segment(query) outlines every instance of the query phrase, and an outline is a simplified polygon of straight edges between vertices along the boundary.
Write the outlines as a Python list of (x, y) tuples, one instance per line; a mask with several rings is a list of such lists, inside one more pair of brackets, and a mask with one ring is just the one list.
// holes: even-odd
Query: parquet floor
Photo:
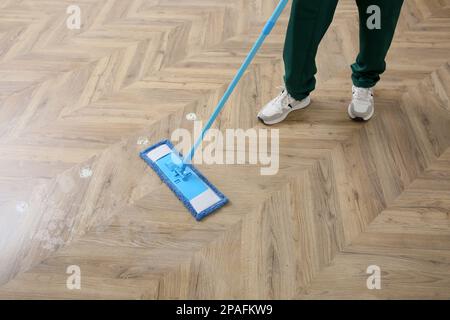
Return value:
[[(280, 129), (280, 172), (275, 176), (261, 176), (258, 165), (199, 166), (202, 172), (232, 200), (230, 205), (198, 224), (138, 156), (144, 136), (149, 145), (168, 137), (175, 128), (191, 126), (184, 116), (192, 111), (205, 120), (228, 84), (277, 1), (273, 0), (129, 0), (79, 0), (83, 22), (80, 31), (66, 28), (66, 10), (73, 0), (0, 0), (0, 298), (144, 299), (193, 298), (329, 299), (450, 298), (450, 0), (406, 0), (394, 43), (388, 58), (389, 69), (376, 91), (377, 115), (368, 124), (349, 121), (346, 112), (351, 88), (349, 67), (358, 52), (357, 8), (353, 0), (340, 0), (334, 22), (320, 47), (318, 85), (311, 108), (293, 114), (276, 128)], [(217, 123), (218, 128), (263, 128), (254, 118), (258, 108), (276, 94), (283, 75), (281, 55), (288, 15), (286, 11)], [(382, 268), (382, 290), (367, 290), (367, 269), (372, 264)], [(71, 264), (81, 266), (81, 290), (66, 289), (67, 269)]]

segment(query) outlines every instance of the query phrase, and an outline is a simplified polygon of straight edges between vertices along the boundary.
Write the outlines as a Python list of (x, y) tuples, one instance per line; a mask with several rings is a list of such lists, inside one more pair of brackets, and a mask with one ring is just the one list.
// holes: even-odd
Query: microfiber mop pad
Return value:
[(170, 188), (198, 221), (226, 204), (229, 200), (218, 190), (191, 164), (187, 164), (184, 172), (180, 173), (180, 164), (183, 160), (182, 156), (174, 147), (170, 141), (165, 140), (141, 152), (141, 157), (158, 175), (163, 182)]

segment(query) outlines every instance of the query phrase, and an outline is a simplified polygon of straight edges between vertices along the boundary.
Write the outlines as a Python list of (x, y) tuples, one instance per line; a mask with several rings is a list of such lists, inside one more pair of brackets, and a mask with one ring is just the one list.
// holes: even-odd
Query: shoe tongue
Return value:
[(287, 98), (287, 93), (284, 89), (277, 98), (277, 102), (281, 103), (283, 100)]
[(362, 89), (358, 89), (355, 91), (355, 95), (357, 100), (366, 101), (370, 96), (370, 92), (371, 91)]

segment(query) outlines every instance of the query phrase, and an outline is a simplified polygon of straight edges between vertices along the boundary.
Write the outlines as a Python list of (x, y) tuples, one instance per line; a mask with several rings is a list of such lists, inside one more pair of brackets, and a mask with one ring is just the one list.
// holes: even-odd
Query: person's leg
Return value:
[[(403, 2), (403, 0), (356, 0), (358, 7), (360, 19), (360, 52), (355, 62), (352, 66), (352, 77), (353, 83), (356, 87), (365, 88), (373, 88), (380, 79), (380, 75), (385, 71), (386, 67), (385, 59), (391, 44), (393, 38)], [(370, 7), (375, 5), (380, 9), (379, 13), (381, 22), (380, 29), (371, 29), (367, 24), (368, 19), (376, 12)]]
[(317, 70), (315, 60), (318, 47), (323, 37), (332, 21), (338, 0), (293, 0), (290, 19), (286, 37), (284, 52), (285, 74), (285, 84), (288, 92), (295, 100), (301, 100), (305, 98), (314, 90), (316, 82), (315, 77)]

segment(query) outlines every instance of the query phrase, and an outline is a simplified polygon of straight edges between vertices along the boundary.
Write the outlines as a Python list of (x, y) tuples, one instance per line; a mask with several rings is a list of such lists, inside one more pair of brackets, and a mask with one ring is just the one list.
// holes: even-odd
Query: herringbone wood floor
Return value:
[[(140, 137), (147, 137), (150, 144), (169, 137), (173, 129), (190, 126), (184, 115), (193, 111), (205, 120), (226, 87), (277, 1), (273, 0), (182, 0), (81, 0), (83, 28), (77, 31), (66, 29), (66, 9), (73, 1), (1, 0), (0, 5), (0, 279), (0, 298), (425, 298), (450, 298), (450, 0), (406, 0), (394, 43), (388, 59), (389, 69), (376, 91), (377, 114), (370, 123), (349, 122), (346, 112), (350, 91), (349, 68), (358, 50), (357, 10), (353, 0), (340, 0), (335, 20), (321, 46), (318, 58), (318, 85), (311, 108), (292, 114), (280, 128), (280, 173), (273, 177), (261, 177), (257, 166), (200, 166), (202, 172), (231, 199), (231, 204), (201, 223), (197, 223), (138, 156)], [(262, 127), (255, 119), (257, 109), (276, 94), (282, 78), (281, 53), (288, 16), (286, 12), (237, 90), (218, 123), (219, 129)], [(82, 290), (66, 290), (67, 266), (80, 265), (82, 272)], [(382, 268), (382, 290), (366, 289), (367, 267), (374, 264)], [(92, 177), (80, 178), (82, 168), (92, 169)]]

